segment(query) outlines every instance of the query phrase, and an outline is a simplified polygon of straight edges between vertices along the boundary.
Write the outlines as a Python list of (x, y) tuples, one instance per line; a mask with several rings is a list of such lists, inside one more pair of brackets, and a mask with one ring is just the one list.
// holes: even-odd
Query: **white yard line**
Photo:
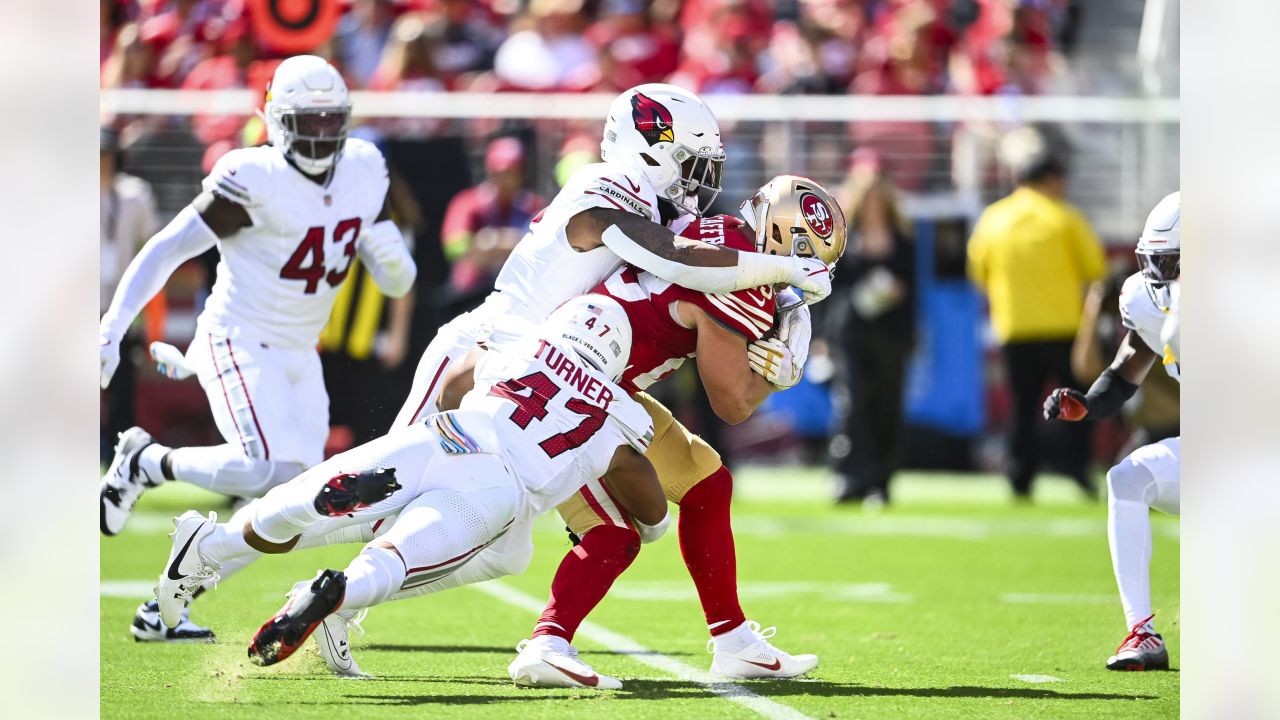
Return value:
[(1048, 675), (1028, 674), (1011, 674), (1010, 678), (1033, 684), (1056, 682), (1064, 682), (1064, 679)]
[[(642, 663), (687, 682), (699, 685), (709, 692), (726, 700), (740, 705), (766, 718), (781, 720), (805, 720), (807, 716), (792, 708), (756, 694), (742, 685), (716, 679), (707, 672), (647, 648), (632, 638), (619, 634), (588, 621), (581, 624), (577, 634), (616, 651), (625, 653)], [(539, 615), (544, 609), (544, 601), (497, 581), (492, 581), (469, 586), (509, 605)]]

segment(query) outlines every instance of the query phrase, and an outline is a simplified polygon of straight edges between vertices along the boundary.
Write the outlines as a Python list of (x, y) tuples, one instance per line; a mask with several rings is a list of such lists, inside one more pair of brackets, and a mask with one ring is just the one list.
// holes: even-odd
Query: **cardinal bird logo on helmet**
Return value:
[(667, 108), (645, 95), (637, 92), (631, 99), (634, 123), (637, 130), (651, 146), (659, 142), (670, 142), (674, 140), (673, 120), (671, 114)]

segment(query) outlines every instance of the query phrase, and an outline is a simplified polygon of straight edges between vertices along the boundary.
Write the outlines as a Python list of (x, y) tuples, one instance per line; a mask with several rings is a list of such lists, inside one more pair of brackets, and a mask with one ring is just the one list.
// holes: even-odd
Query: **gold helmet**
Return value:
[(762, 187), (741, 206), (741, 214), (756, 232), (756, 251), (774, 255), (795, 255), (805, 257), (817, 257), (832, 269), (846, 248), (846, 221), (840, 206), (826, 189), (811, 179), (793, 175), (782, 175), (776, 177)]

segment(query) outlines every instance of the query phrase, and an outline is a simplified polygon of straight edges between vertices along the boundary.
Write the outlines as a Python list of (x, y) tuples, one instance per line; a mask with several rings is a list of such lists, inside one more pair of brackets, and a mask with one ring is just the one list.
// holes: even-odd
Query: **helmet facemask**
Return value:
[(680, 176), (667, 190), (668, 199), (679, 207), (700, 217), (708, 211), (722, 190), (723, 167), (725, 156), (724, 150), (714, 151), (706, 147), (699, 151), (694, 151), (682, 145), (677, 144), (672, 148), (671, 155), (680, 168)]
[(300, 170), (310, 175), (319, 175), (331, 170), (339, 159), (351, 128), (351, 106), (294, 109), (286, 108), (277, 112), (281, 136), (280, 149)]
[(1180, 250), (1175, 249), (1156, 251), (1140, 248), (1135, 253), (1148, 295), (1155, 305), (1163, 311), (1167, 312), (1172, 304), (1169, 284), (1180, 279)]

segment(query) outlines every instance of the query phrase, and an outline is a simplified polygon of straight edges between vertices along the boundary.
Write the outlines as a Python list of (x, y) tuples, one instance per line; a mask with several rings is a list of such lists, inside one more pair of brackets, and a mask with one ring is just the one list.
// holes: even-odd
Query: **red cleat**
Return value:
[(1161, 635), (1148, 632), (1144, 629), (1153, 616), (1138, 622), (1117, 649), (1115, 655), (1108, 659), (1106, 666), (1108, 670), (1127, 671), (1166, 670), (1170, 667), (1167, 650)]
[(248, 655), (251, 661), (260, 666), (272, 665), (286, 659), (301, 647), (327, 616), (339, 608), (345, 596), (346, 578), (342, 572), (333, 570), (322, 570), (310, 585), (303, 585), (292, 591), (285, 606), (257, 631), (248, 649)]

